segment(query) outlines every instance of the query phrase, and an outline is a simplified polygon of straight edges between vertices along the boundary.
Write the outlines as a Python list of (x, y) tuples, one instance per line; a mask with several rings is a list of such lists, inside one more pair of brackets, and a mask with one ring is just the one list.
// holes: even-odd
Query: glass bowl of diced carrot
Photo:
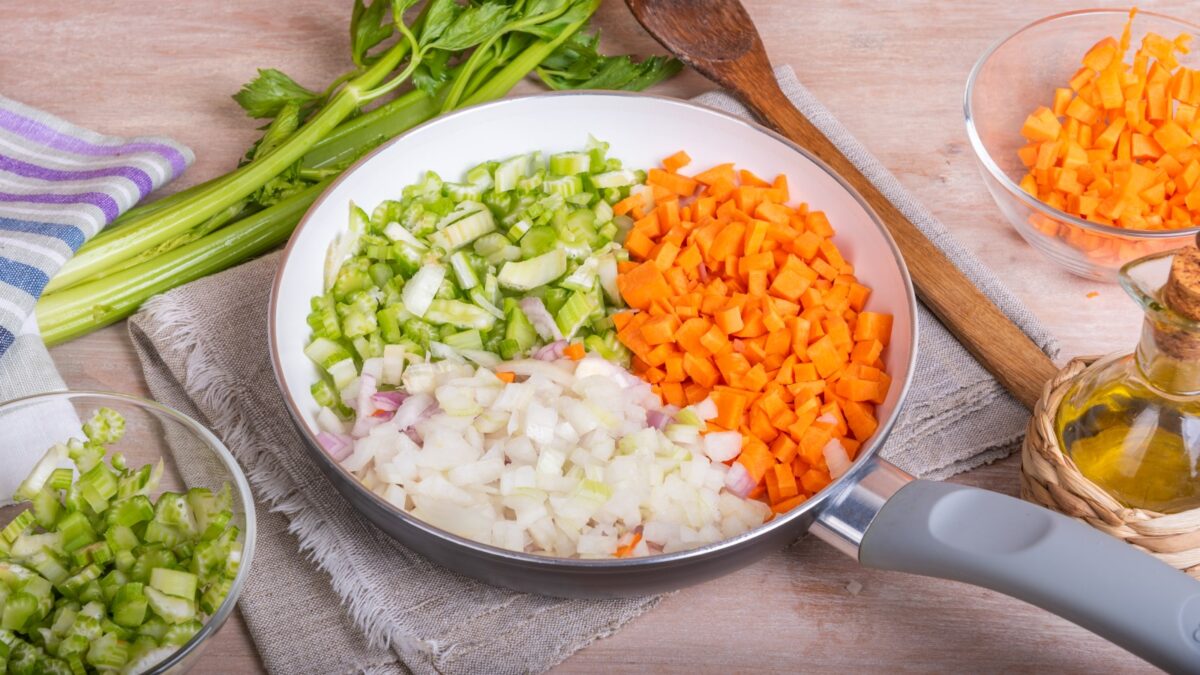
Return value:
[(1132, 259), (1188, 244), (1200, 229), (1200, 53), (1191, 52), (1191, 36), (1200, 33), (1198, 25), (1156, 13), (1118, 10), (1084, 10), (1050, 16), (1025, 26), (989, 49), (970, 72), (964, 104), (967, 129), (988, 189), (1004, 215), (1030, 245), (1071, 272), (1092, 279), (1114, 281), (1121, 266)]

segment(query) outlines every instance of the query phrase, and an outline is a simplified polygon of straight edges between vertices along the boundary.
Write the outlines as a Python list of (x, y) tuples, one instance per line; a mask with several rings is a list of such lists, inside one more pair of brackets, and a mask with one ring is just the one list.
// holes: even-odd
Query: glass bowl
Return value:
[[(215, 491), (226, 483), (230, 484), (233, 497), (234, 523), (240, 528), (243, 551), (239, 569), (227, 597), (192, 638), (169, 656), (145, 672), (158, 674), (186, 672), (195, 664), (204, 648), (232, 613), (251, 567), (255, 538), (255, 510), (251, 491), (245, 476), (230, 452), (214, 434), (193, 419), (153, 401), (123, 394), (80, 391), (44, 393), (0, 404), (0, 466), (4, 467), (0, 481), (5, 492), (0, 498), (0, 504), (7, 504), (13, 488), (53, 443), (84, 437), (79, 423), (101, 407), (113, 408), (126, 419), (126, 431), (121, 440), (109, 446), (109, 450), (123, 452), (132, 468), (163, 460), (164, 470), (157, 494), (166, 491), (182, 492), (192, 487), (206, 487)], [(0, 506), (0, 524), (7, 524), (26, 505)]]
[[(1057, 14), (1029, 24), (988, 49), (973, 68), (968, 79), (964, 104), (967, 131), (986, 185), (1003, 214), (1026, 241), (1045, 256), (1077, 275), (1092, 279), (1113, 282), (1123, 264), (1146, 255), (1181, 247), (1193, 241), (1200, 228), (1149, 231), (1133, 230), (1086, 221), (1049, 206), (1023, 191), (1018, 184), (1026, 172), (1016, 152), (1027, 143), (1019, 132), (1026, 117), (1039, 106), (1051, 107), (1056, 87), (1063, 87), (1081, 66), (1081, 59), (1090, 47), (1106, 36), (1120, 37), (1128, 11), (1095, 9)], [(1200, 26), (1153, 12), (1138, 12), (1132, 28), (1131, 52), (1147, 32), (1156, 32), (1170, 39), (1183, 32), (1200, 36)], [(1183, 66), (1200, 69), (1200, 52), (1179, 57)]]

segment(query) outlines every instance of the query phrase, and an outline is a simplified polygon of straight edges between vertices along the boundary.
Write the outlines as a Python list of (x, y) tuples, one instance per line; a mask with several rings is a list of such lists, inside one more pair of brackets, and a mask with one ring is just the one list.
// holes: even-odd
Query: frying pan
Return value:
[[(524, 591), (567, 597), (614, 597), (669, 591), (726, 574), (781, 548), (808, 531), (868, 566), (947, 578), (991, 588), (1055, 612), (1173, 672), (1200, 672), (1200, 583), (1119, 541), (1050, 511), (985, 490), (915, 479), (878, 456), (914, 376), (918, 326), (913, 287), (896, 245), (860, 196), (818, 159), (766, 128), (693, 103), (642, 94), (566, 92), (495, 101), (438, 118), (389, 142), (344, 173), (310, 209), (289, 242), (272, 291), (269, 322), (271, 360), (291, 418), (306, 442), (305, 449), (337, 488), (367, 519), (407, 546), (449, 568), (484, 581)], [(310, 333), (306, 320), (310, 297), (320, 294), (325, 253), (330, 243), (346, 226), (349, 201), (372, 208), (430, 169), (450, 178), (483, 160), (538, 150), (556, 152), (581, 147), (589, 133), (612, 144), (610, 153), (630, 166), (648, 166), (684, 147), (699, 168), (731, 160), (762, 175), (786, 174), (793, 197), (825, 211), (838, 231), (837, 242), (872, 292), (869, 309), (894, 314), (894, 336), (883, 357), (895, 384), (879, 410), (880, 427), (846, 474), (800, 506), (743, 535), (688, 551), (616, 560), (574, 560), (514, 552), (471, 541), (421, 522), (375, 495), (329, 458), (316, 442), (316, 404), (308, 389), (319, 375), (302, 351)]]

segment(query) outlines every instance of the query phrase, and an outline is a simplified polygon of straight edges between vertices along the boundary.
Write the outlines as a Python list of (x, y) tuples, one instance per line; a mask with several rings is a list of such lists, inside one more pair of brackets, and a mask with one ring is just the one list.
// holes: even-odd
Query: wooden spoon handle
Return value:
[(888, 199), (861, 172), (834, 144), (794, 107), (772, 77), (740, 88), (744, 100), (764, 122), (824, 161), (856, 189), (879, 216), (896, 241), (913, 278), (917, 296), (964, 346), (1016, 399), (1031, 409), (1041, 395), (1045, 384), (1056, 374), (1057, 368), (1047, 355), (997, 307)]

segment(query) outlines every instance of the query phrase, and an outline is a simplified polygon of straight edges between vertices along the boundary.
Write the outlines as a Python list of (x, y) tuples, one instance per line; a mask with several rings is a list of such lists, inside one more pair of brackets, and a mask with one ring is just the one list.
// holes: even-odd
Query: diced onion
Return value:
[(830, 474), (834, 480), (845, 474), (852, 464), (847, 452), (838, 439), (832, 439), (825, 444), (822, 451), (829, 468)]
[[(591, 355), (578, 361), (556, 358), (552, 347), (547, 361), (534, 358), (506, 362), (493, 367), (515, 374), (518, 380), (507, 384), (487, 368), (448, 362), (410, 364), (402, 375), (407, 392), (378, 391), (376, 377), (366, 373), (348, 385), (341, 394), (353, 401), (357, 417), (350, 437), (322, 431), (321, 445), (380, 497), (436, 527), (500, 548), (564, 557), (596, 558), (616, 555), (622, 538), (642, 527), (643, 542), (621, 553), (637, 556), (695, 548), (755, 528), (771, 514), (764, 503), (744, 498), (755, 485), (741, 464), (725, 465), (741, 451), (739, 432), (704, 433), (704, 420), (717, 413), (710, 400), (682, 409), (664, 407), (646, 383), (615, 364)], [(365, 424), (363, 414), (375, 419)]]

